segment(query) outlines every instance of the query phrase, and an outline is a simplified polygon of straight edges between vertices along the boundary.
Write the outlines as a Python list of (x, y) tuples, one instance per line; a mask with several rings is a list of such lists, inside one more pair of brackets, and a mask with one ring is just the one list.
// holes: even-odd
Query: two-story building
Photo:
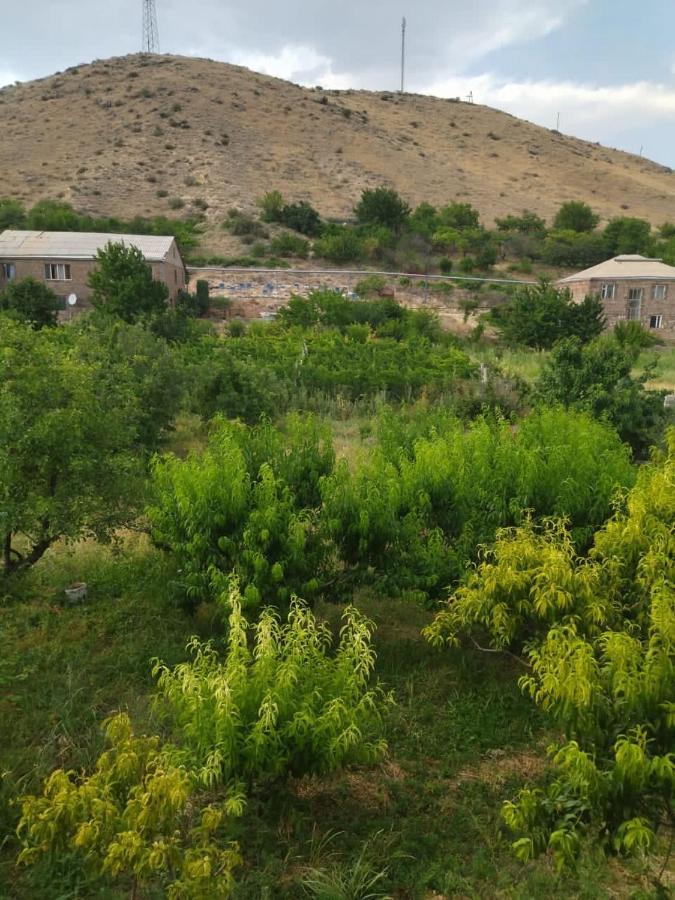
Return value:
[(48, 285), (56, 294), (65, 306), (68, 299), (77, 309), (88, 308), (91, 291), (88, 285), (88, 276), (97, 265), (96, 256), (109, 242), (119, 243), (139, 249), (152, 270), (154, 278), (166, 283), (171, 300), (175, 300), (179, 290), (186, 286), (186, 271), (175, 240), (172, 236), (164, 236), (92, 233), (7, 230), (0, 234), (0, 291), (10, 280), (31, 277)]
[(621, 321), (632, 320), (640, 322), (645, 328), (675, 332), (675, 267), (665, 264), (659, 259), (654, 259), (634, 254), (618, 256), (560, 280), (558, 286), (569, 289), (574, 299), (580, 302), (586, 295), (597, 294), (603, 302), (608, 327), (612, 327)]

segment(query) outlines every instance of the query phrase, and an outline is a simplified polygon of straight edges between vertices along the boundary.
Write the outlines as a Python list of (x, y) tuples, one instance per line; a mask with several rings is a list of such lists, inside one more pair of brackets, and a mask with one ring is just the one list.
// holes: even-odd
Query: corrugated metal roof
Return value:
[(0, 236), (0, 257), (24, 258), (75, 259), (90, 259), (95, 257), (99, 249), (103, 249), (109, 241), (139, 248), (148, 262), (164, 261), (174, 240), (173, 236), (164, 236), (68, 232), (28, 231), (6, 230)]
[(617, 256), (611, 259), (562, 279), (558, 283), (562, 284), (595, 279), (605, 279), (609, 280), (618, 279), (675, 279), (675, 267), (665, 264), (659, 259), (653, 259), (635, 254), (626, 254)]

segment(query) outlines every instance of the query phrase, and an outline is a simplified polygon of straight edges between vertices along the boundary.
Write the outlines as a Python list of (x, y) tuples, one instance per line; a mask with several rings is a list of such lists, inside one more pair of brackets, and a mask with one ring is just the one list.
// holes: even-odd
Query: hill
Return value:
[(3, 194), (31, 203), (45, 197), (63, 198), (84, 212), (131, 217), (204, 208), (214, 236), (227, 208), (251, 206), (266, 190), (279, 189), (290, 200), (308, 199), (324, 216), (347, 217), (362, 189), (385, 184), (395, 187), (410, 203), (465, 200), (478, 207), (487, 225), (495, 216), (530, 208), (549, 219), (563, 200), (585, 199), (605, 218), (622, 214), (644, 217), (656, 225), (673, 216), (675, 174), (669, 169), (640, 157), (563, 135), (485, 106), (419, 95), (309, 89), (227, 64), (196, 58), (133, 55), (81, 65), (47, 78), (4, 88), (0, 93), (0, 168)]

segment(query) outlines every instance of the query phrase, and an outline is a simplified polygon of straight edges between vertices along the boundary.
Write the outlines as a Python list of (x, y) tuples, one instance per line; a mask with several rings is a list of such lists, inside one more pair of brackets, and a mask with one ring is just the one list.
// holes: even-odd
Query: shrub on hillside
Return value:
[(561, 205), (554, 219), (553, 228), (557, 230), (568, 230), (576, 232), (592, 232), (596, 227), (599, 221), (599, 216), (595, 214), (589, 205), (581, 201), (568, 201)]

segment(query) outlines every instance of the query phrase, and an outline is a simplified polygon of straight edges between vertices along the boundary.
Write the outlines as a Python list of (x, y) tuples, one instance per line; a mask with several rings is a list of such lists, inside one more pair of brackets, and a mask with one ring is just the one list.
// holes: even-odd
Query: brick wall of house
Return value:
[[(608, 328), (614, 327), (618, 322), (630, 319), (630, 291), (642, 291), (639, 313), (633, 305), (633, 316), (647, 329), (651, 328), (667, 333), (671, 336), (675, 334), (675, 280), (640, 279), (636, 278), (624, 279), (616, 278), (612, 280), (606, 279), (593, 279), (564, 285), (570, 289), (574, 300), (581, 301), (586, 295), (593, 294), (602, 295), (603, 284), (615, 284), (614, 297), (603, 299)], [(653, 296), (654, 285), (666, 285), (666, 296), (662, 299), (658, 299)], [(661, 316), (660, 326), (653, 317)]]
[[(91, 293), (88, 283), (89, 274), (96, 266), (96, 260), (40, 259), (13, 259), (9, 257), (2, 257), (0, 263), (12, 263), (15, 267), (15, 280), (31, 277), (48, 285), (63, 302), (72, 293), (76, 294), (78, 299), (75, 311), (90, 308), (89, 300)], [(152, 269), (154, 279), (163, 281), (167, 286), (171, 300), (175, 300), (179, 290), (186, 287), (185, 269), (177, 252), (170, 254), (166, 261), (149, 263)], [(71, 278), (67, 280), (46, 280), (45, 275), (45, 265), (49, 262), (69, 265)], [(0, 291), (7, 282), (0, 267)]]

